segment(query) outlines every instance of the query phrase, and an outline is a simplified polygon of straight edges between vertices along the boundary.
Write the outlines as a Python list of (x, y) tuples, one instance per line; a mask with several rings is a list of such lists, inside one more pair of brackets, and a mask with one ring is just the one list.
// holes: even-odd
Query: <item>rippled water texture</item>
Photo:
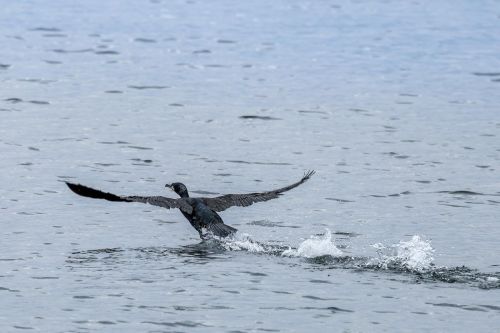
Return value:
[[(34, 1), (3, 1), (0, 17), (0, 331), (79, 332), (489, 332), (500, 330), (500, 112), (500, 3), (496, 1), (170, 1)], [(294, 183), (308, 168), (318, 171), (311, 180), (276, 200), (222, 212), (223, 220), (240, 230), (234, 239), (202, 241), (180, 213), (135, 203), (114, 203), (78, 197), (69, 191), (62, 181), (77, 182), (119, 194), (173, 196), (163, 185), (177, 181), (185, 183), (193, 195), (206, 196), (267, 190)]]

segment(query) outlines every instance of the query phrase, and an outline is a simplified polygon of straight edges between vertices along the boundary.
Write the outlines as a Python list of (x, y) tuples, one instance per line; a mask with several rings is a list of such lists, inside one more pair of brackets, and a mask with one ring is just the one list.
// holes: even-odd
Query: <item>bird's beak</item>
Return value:
[(167, 184), (164, 186), (172, 190), (172, 186), (169, 184)]

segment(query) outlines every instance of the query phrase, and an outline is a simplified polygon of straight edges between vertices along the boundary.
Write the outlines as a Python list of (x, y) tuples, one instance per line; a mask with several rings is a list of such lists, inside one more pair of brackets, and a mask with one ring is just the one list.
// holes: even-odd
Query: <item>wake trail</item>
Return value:
[(379, 272), (400, 276), (415, 283), (452, 283), (466, 285), (483, 289), (500, 289), (500, 272), (487, 273), (465, 266), (450, 267), (438, 266), (434, 263), (434, 256), (435, 252), (430, 241), (418, 235), (414, 235), (408, 240), (402, 240), (397, 243), (389, 245), (378, 243), (372, 245), (376, 252), (375, 256), (357, 256), (346, 253), (336, 245), (330, 230), (326, 229), (324, 234), (311, 236), (301, 242), (295, 247), (259, 242), (252, 239), (250, 235), (238, 232), (231, 237), (223, 238), (213, 237), (200, 243), (173, 248), (169, 247), (153, 247), (129, 249), (117, 248), (100, 249), (74, 252), (67, 258), (67, 263), (81, 265), (111, 262), (119, 263), (129, 255), (147, 260), (152, 258), (156, 260), (172, 256), (186, 258), (188, 262), (219, 260), (229, 260), (231, 252), (243, 251), (254, 254), (267, 255), (283, 258), (298, 258), (319, 270), (332, 269), (340, 269), (353, 270), (357, 272)]
[(430, 241), (425, 239), (418, 235), (413, 236), (408, 240), (389, 245), (378, 243), (371, 245), (376, 251), (378, 257), (364, 257), (347, 255), (336, 245), (330, 230), (326, 229), (324, 234), (317, 236), (313, 236), (301, 242), (297, 248), (286, 246), (262, 243), (253, 240), (249, 235), (236, 233), (233, 238), (217, 239), (218, 244), (228, 251), (245, 251), (282, 257), (299, 257), (316, 266), (320, 269), (354, 269), (364, 271), (378, 271), (407, 276), (418, 282), (438, 282), (467, 284), (484, 289), (500, 289), (500, 272), (486, 273), (465, 266), (449, 267), (434, 265), (434, 250)]

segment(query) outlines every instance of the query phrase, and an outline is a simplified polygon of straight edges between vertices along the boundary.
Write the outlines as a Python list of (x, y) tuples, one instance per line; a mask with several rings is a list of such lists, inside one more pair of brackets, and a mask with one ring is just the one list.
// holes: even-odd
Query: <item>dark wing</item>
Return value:
[(302, 179), (295, 183), (285, 187), (271, 191), (257, 193), (239, 194), (229, 194), (213, 198), (201, 198), (208, 207), (213, 210), (217, 212), (223, 211), (228, 208), (234, 206), (239, 206), (243, 207), (251, 205), (254, 203), (266, 201), (277, 198), (284, 192), (288, 191), (300, 185), (309, 179), (315, 172), (314, 170), (305, 173)]
[(66, 182), (67, 186), (75, 193), (82, 196), (92, 198), (100, 199), (104, 199), (109, 201), (132, 202), (138, 202), (145, 203), (169, 209), (178, 208), (187, 213), (190, 214), (192, 213), (192, 208), (185, 200), (181, 199), (176, 199), (159, 196), (151, 196), (147, 197), (141, 196), (123, 196), (117, 195), (110, 193), (105, 192), (82, 185)]

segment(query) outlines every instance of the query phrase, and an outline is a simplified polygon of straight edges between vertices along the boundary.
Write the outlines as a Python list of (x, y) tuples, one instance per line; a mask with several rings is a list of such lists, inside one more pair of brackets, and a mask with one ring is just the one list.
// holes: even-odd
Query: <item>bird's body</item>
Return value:
[(215, 235), (219, 237), (226, 237), (238, 230), (225, 224), (220, 216), (214, 211), (206, 206), (204, 202), (199, 198), (189, 198), (188, 201), (193, 209), (193, 213), (189, 214), (181, 210), (182, 213), (190, 223), (198, 232), (203, 239), (208, 231)]
[(166, 185), (178, 194), (180, 198), (176, 199), (159, 196), (122, 196), (100, 191), (83, 185), (66, 182), (69, 188), (74, 192), (82, 196), (93, 198), (104, 199), (110, 201), (135, 202), (147, 203), (153, 205), (163, 207), (169, 209), (174, 208), (178, 208), (203, 239), (210, 235), (214, 235), (220, 237), (226, 237), (235, 233), (238, 230), (223, 223), (223, 219), (216, 213), (233, 206), (248, 206), (256, 202), (260, 202), (270, 200), (279, 197), (282, 193), (300, 185), (311, 177), (315, 171), (308, 171), (301, 180), (291, 185), (276, 190), (258, 193), (238, 194), (230, 194), (212, 198), (198, 197), (190, 197), (187, 189), (185, 185), (181, 183), (175, 183)]

